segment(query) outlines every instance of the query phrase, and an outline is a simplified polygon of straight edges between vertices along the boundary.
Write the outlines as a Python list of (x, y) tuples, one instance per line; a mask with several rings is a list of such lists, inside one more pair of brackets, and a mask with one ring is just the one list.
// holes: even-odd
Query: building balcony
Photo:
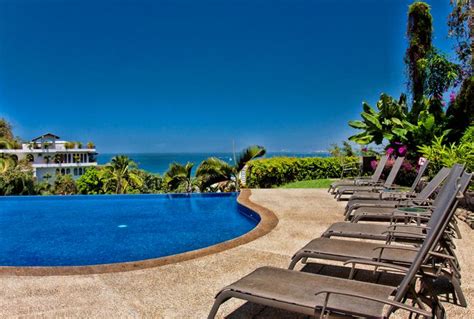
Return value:
[(35, 168), (56, 168), (79, 167), (83, 167), (98, 166), (97, 162), (81, 162), (79, 163), (32, 163), (32, 167)]

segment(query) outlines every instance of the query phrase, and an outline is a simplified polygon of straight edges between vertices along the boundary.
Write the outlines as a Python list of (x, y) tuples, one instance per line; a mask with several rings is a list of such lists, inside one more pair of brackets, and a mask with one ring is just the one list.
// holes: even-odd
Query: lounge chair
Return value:
[(381, 176), (384, 168), (389, 157), (385, 155), (381, 157), (379, 162), (372, 176), (368, 177), (361, 177), (354, 179), (349, 179), (336, 181), (331, 184), (327, 191), (332, 193), (339, 187), (343, 186), (358, 185), (368, 185), (373, 184), (379, 182)]
[[(387, 224), (361, 223), (341, 222), (333, 224), (324, 232), (323, 237), (329, 238), (334, 236), (339, 237), (358, 238), (363, 239), (382, 240), (386, 241), (395, 236), (397, 240), (406, 241), (418, 241), (426, 236), (427, 230), (433, 226), (434, 218), (429, 218), (426, 225), (408, 224)], [(440, 191), (436, 207), (441, 205), (444, 197), (443, 194), (449, 188), (452, 181), (458, 179), (464, 167), (460, 165), (455, 165), (451, 170), (450, 175)], [(466, 176), (463, 180), (463, 192), (467, 187), (472, 175), (466, 173)], [(408, 211), (406, 214), (410, 214)]]
[[(418, 250), (415, 246), (397, 245), (387, 242), (383, 243), (336, 239), (332, 238), (321, 237), (313, 240), (306, 245), (292, 257), (291, 270), (301, 258), (312, 258), (327, 259), (341, 261), (346, 261), (354, 258), (367, 260), (386, 261), (390, 261), (401, 264), (408, 264), (412, 262), (415, 254)], [(449, 208), (443, 211), (439, 210), (433, 212), (430, 217), (431, 221), (431, 225), (443, 224), (444, 231), (448, 226), (449, 222), (453, 220), (454, 213), (457, 207), (458, 199)], [(462, 194), (466, 189), (473, 174), (463, 173), (459, 182), (452, 178), (450, 184), (446, 186), (440, 195), (440, 207), (442, 201), (446, 201), (450, 191), (454, 187), (458, 187), (458, 191)], [(428, 232), (430, 227), (425, 228)], [(415, 236), (419, 233), (415, 231)], [(420, 241), (424, 240), (421, 237)]]
[(349, 220), (354, 223), (362, 221), (374, 221), (378, 222), (383, 221), (392, 221), (396, 219), (403, 219), (404, 216), (408, 214), (429, 214), (431, 211), (433, 206), (436, 206), (439, 202), (439, 196), (437, 195), (433, 201), (424, 200), (427, 194), (431, 195), (438, 187), (442, 178), (438, 175), (444, 175), (444, 172), (440, 172), (425, 188), (417, 199), (402, 201), (398, 206), (390, 208), (384, 207), (385, 208), (375, 207), (360, 207), (352, 211), (352, 214), (346, 215), (346, 220)]
[(334, 192), (337, 200), (341, 199), (343, 195), (353, 194), (358, 191), (377, 192), (383, 191), (385, 189), (390, 189), (392, 186), (404, 160), (404, 157), (398, 157), (395, 161), (389, 174), (387, 178), (383, 184), (379, 183), (374, 183), (367, 185), (361, 185), (341, 186), (337, 187)]
[(403, 191), (400, 187), (393, 185), (379, 192), (375, 192), (371, 191), (370, 192), (364, 191), (358, 191), (350, 197), (349, 202), (355, 200), (377, 200), (382, 199), (386, 200), (391, 199), (401, 199), (412, 198), (416, 196), (416, 189), (422, 178), (428, 166), (430, 160), (426, 160), (424, 164), (419, 167), (417, 175), (410, 188), (408, 191)]
[(430, 203), (429, 198), (437, 189), (450, 173), (451, 169), (443, 167), (435, 176), (415, 197), (411, 198), (389, 199), (367, 200), (350, 200), (346, 206), (345, 212), (346, 220), (350, 220), (352, 212), (360, 208), (364, 208), (358, 212), (365, 211), (365, 208), (373, 208), (367, 211), (374, 212), (381, 208), (386, 208), (389, 212), (395, 208), (402, 207), (426, 205)]
[[(346, 263), (350, 263), (356, 259), (359, 264), (361, 260), (367, 261), (369, 265), (373, 262), (378, 263), (388, 263), (400, 266), (409, 266), (413, 261), (418, 251), (416, 246), (399, 245), (387, 243), (381, 243), (350, 240), (345, 240), (321, 237), (311, 241), (301, 249), (296, 252), (291, 261), (288, 269), (294, 269), (298, 262), (306, 263), (308, 258), (314, 259), (338, 261)], [(461, 289), (460, 278), (461, 278), (459, 264), (454, 253), (448, 229), (450, 222), (454, 221), (454, 213), (457, 207), (458, 200), (448, 209), (443, 212), (439, 210), (434, 212), (431, 217), (433, 225), (442, 224), (442, 230), (437, 235), (437, 246), (430, 251), (423, 272), (427, 276), (433, 278), (426, 281), (431, 284), (434, 282), (436, 277), (441, 275), (449, 281), (449, 285), (445, 282), (444, 287), (444, 293), (452, 295), (452, 300), (461, 306), (466, 307), (467, 303), (466, 299)], [(458, 184), (460, 194), (465, 191), (471, 179), (472, 175), (464, 172)], [(446, 201), (446, 194), (440, 199)]]
[[(443, 314), (442, 307), (437, 301), (436, 296), (429, 296), (431, 303), (431, 312), (427, 308), (415, 291), (415, 286), (420, 269), (424, 261), (436, 243), (438, 233), (442, 232), (443, 223), (436, 223), (429, 229), (426, 237), (420, 247), (409, 268), (403, 268), (405, 275), (399, 285), (395, 287), (313, 274), (271, 267), (262, 267), (221, 290), (217, 296), (208, 318), (214, 318), (221, 304), (231, 298), (236, 298), (264, 305), (313, 316), (318, 314), (322, 318), (330, 313), (358, 316), (372, 318), (387, 318), (398, 309), (402, 309), (429, 318), (435, 315)], [(458, 187), (452, 187), (449, 194), (443, 195), (447, 198), (433, 211), (435, 216), (449, 209), (455, 199)], [(417, 307), (405, 304), (409, 296), (413, 297), (412, 301)], [(400, 268), (383, 264), (379, 266)], [(379, 265), (372, 261), (373, 266)]]

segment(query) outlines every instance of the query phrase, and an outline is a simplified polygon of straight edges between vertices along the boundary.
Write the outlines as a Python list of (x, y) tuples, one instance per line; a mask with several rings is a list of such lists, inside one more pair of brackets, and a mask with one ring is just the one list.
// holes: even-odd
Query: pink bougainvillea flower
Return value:
[(413, 166), (410, 162), (406, 161), (405, 161), (402, 166), (405, 171), (409, 171), (413, 170)]
[(370, 164), (373, 171), (374, 170), (375, 170), (377, 166), (378, 162), (376, 160), (372, 160)]
[(401, 146), (398, 150), (399, 155), (401, 156), (405, 156), (407, 152), (407, 147), (405, 146)]
[(387, 147), (386, 154), (386, 155), (390, 155), (389, 156), (393, 154), (394, 150), (395, 151), (393, 147), (389, 147), (388, 149)]

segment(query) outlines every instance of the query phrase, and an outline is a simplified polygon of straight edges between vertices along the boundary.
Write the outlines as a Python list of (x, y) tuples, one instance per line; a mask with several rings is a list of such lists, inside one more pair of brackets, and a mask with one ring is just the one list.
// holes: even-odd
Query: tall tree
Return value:
[(456, 53), (463, 66), (463, 77), (467, 78), (471, 77), (474, 66), (474, 55), (472, 54), (474, 50), (474, 0), (450, 0), (451, 4), (453, 8), (448, 17), (449, 36), (456, 40)]
[(14, 137), (12, 132), (12, 128), (11, 124), (4, 119), (5, 118), (0, 118), (0, 138), (10, 141), (14, 140)]
[(168, 171), (163, 175), (163, 181), (167, 187), (169, 191), (181, 192), (185, 192), (190, 193), (197, 190), (196, 180), (193, 179), (192, 174), (193, 163), (188, 162), (184, 165), (178, 163), (174, 163), (170, 164)]
[(429, 5), (423, 2), (414, 2), (409, 8), (407, 34), (409, 41), (409, 46), (406, 52), (405, 61), (408, 70), (409, 78), (409, 85), (412, 96), (412, 110), (411, 112), (412, 120), (416, 121), (420, 112), (424, 109), (423, 101), (423, 97), (425, 90), (425, 81), (424, 74), (419, 65), (419, 60), (425, 59), (432, 48), (432, 18)]
[(140, 177), (136, 174), (134, 170), (137, 166), (136, 163), (126, 156), (122, 155), (114, 157), (108, 165), (106, 165), (104, 169), (100, 171), (105, 181), (104, 186), (109, 193), (111, 191), (117, 194), (122, 194), (127, 193), (127, 191), (132, 185), (137, 186), (141, 186), (143, 182)]

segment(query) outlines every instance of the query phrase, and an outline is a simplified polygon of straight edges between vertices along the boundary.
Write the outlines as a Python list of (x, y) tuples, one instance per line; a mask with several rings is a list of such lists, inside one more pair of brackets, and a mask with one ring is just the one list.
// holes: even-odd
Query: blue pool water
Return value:
[(240, 236), (255, 227), (259, 219), (258, 215), (238, 205), (236, 201), (237, 193), (225, 194), (161, 195), (120, 195), (70, 196), (6, 197), (0, 198), (0, 266), (64, 266), (101, 264), (142, 260), (176, 254), (209, 246)]

